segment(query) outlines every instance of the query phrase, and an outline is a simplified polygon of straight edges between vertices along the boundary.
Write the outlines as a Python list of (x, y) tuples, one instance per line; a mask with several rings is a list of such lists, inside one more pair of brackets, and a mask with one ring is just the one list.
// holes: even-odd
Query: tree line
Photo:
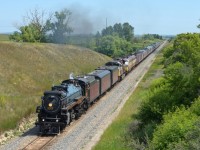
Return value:
[(145, 39), (161, 39), (162, 41), (162, 36), (161, 36), (158, 34), (144, 34), (142, 38)]

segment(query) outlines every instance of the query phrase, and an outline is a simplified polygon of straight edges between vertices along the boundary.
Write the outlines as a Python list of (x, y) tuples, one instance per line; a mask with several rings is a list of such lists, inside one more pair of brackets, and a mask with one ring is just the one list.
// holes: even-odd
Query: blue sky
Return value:
[(71, 23), (74, 27), (75, 32), (90, 33), (96, 33), (96, 31), (101, 31), (106, 25), (106, 18), (107, 20), (107, 25), (113, 25), (116, 23), (122, 23), (127, 22), (134, 27), (135, 34), (141, 34), (152, 33), (168, 35), (190, 32), (200, 32), (200, 29), (197, 29), (196, 25), (200, 24), (200, 0), (97, 0), (34, 0), (30, 1), (26, 0), (0, 0), (1, 5), (0, 12), (0, 33), (12, 32), (17, 30), (15, 26), (17, 24), (23, 24), (23, 18), (29, 10), (35, 9), (36, 7), (44, 10), (47, 12), (53, 12), (62, 10), (64, 8), (71, 10), (73, 15)]

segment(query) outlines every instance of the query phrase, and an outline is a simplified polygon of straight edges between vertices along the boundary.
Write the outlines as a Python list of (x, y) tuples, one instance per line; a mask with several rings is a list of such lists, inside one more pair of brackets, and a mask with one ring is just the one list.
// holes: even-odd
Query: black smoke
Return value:
[(74, 4), (70, 6), (69, 9), (72, 13), (70, 21), (70, 25), (73, 29), (73, 34), (94, 34), (98, 31), (100, 31), (104, 28), (106, 27), (106, 18), (109, 17), (109, 13), (107, 13), (103, 10), (99, 10), (99, 12), (94, 9), (96, 8), (87, 8), (82, 6), (78, 4)]

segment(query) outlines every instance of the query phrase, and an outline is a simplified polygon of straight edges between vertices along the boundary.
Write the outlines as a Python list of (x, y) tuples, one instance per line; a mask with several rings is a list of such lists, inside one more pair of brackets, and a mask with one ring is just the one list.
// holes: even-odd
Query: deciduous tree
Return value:
[(49, 36), (51, 41), (55, 43), (66, 43), (66, 34), (68, 34), (72, 32), (73, 31), (71, 27), (69, 25), (71, 14), (71, 13), (68, 9), (64, 9), (60, 12), (56, 11), (53, 19), (52, 20), (48, 20), (47, 23), (48, 28), (50, 32), (50, 36)]
[(46, 24), (46, 20), (49, 19), (49, 20), (51, 19), (51, 15), (46, 13), (47, 12), (43, 10), (38, 8), (33, 9), (35, 10), (30, 10), (23, 18), (25, 24), (26, 25), (22, 26), (16, 28), (20, 31), (13, 32), (15, 33), (10, 36), (10, 38), (11, 40), (27, 42), (47, 42), (46, 32), (48, 31)]
[(129, 23), (124, 23), (123, 26), (123, 34), (124, 38), (128, 41), (131, 41), (133, 37), (133, 33), (134, 29)]

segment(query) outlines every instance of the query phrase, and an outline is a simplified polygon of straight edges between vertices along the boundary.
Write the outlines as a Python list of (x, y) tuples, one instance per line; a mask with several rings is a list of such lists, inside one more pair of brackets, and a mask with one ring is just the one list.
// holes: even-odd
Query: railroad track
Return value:
[(23, 148), (22, 150), (42, 150), (43, 149), (49, 144), (57, 137), (55, 136), (40, 136), (38, 137), (33, 141)]

